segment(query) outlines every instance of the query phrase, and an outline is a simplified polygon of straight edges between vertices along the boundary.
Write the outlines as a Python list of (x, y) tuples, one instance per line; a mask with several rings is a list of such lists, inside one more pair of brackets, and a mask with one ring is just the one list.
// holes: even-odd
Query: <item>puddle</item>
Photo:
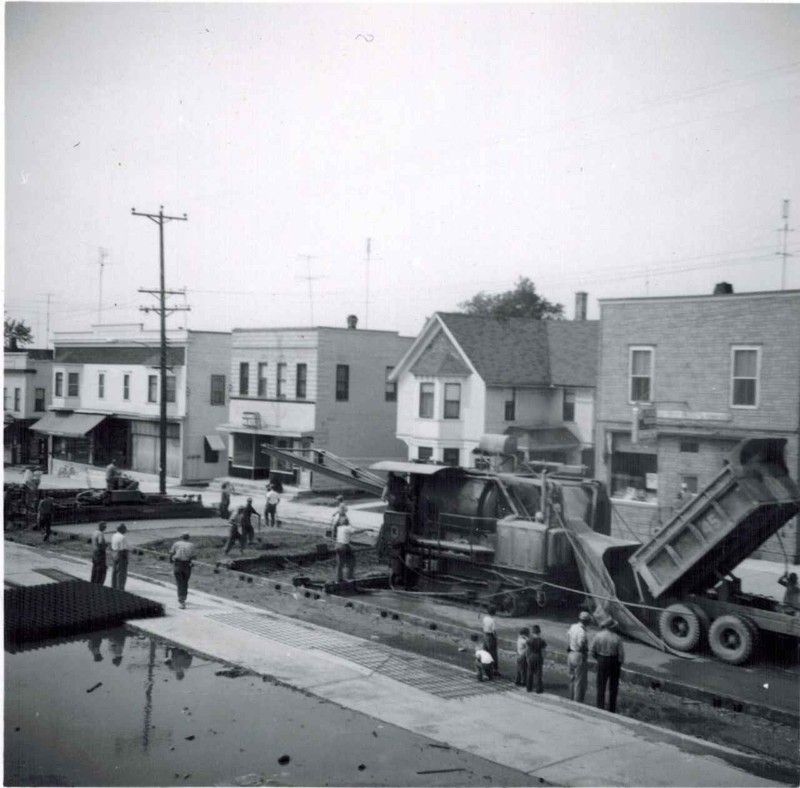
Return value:
[(55, 641), (5, 656), (5, 784), (27, 786), (114, 786), (229, 785), (372, 786), (526, 785), (532, 778), (454, 749), (444, 749), (427, 739), (227, 666), (122, 627), (69, 641)]

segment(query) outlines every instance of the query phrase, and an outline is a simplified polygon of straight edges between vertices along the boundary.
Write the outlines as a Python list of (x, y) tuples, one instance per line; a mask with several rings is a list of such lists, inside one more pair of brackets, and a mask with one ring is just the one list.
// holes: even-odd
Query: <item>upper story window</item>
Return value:
[(210, 405), (225, 405), (225, 375), (212, 374), (210, 377)]
[(130, 373), (123, 373), (123, 384), (122, 399), (126, 401), (130, 399)]
[(504, 406), (504, 421), (514, 421), (516, 418), (516, 388), (512, 388), (507, 391)]
[(14, 388), (14, 411), (20, 411), (21, 407), (21, 388)]
[(298, 363), (296, 366), (296, 399), (301, 400), (306, 399), (307, 393), (307, 364), (303, 363)]
[(285, 399), (287, 395), (286, 388), (287, 364), (284, 362), (279, 362), (277, 365), (276, 392), (276, 397), (279, 399)]
[(166, 403), (176, 403), (176, 377), (173, 375), (168, 375), (166, 378)]
[(743, 347), (732, 347), (731, 377), (731, 407), (754, 408), (758, 407), (759, 401), (759, 385), (761, 358), (761, 347)]
[(257, 369), (257, 396), (262, 397), (267, 397), (267, 370), (268, 364), (265, 362), (259, 362)]
[(75, 372), (68, 373), (67, 388), (67, 397), (79, 397), (79, 373)]
[(104, 399), (105, 395), (105, 373), (100, 372), (98, 375), (98, 399)]
[(432, 459), (433, 455), (433, 451), (432, 447), (422, 446), (418, 446), (418, 459), (423, 461), (427, 461)]
[(419, 399), (419, 418), (433, 418), (434, 408), (434, 384), (431, 382), (420, 382)]
[(461, 384), (457, 383), (446, 383), (444, 387), (444, 419), (460, 419), (461, 390)]
[(653, 388), (653, 377), (654, 349), (650, 347), (631, 347), (629, 359), (630, 380), (629, 397), (629, 402), (633, 403), (640, 402), (652, 402)]
[(241, 362), (239, 365), (239, 396), (248, 396), (249, 390), (249, 363), (245, 362)]
[(572, 389), (565, 389), (563, 392), (563, 397), (562, 420), (565, 422), (575, 422), (575, 391)]
[(336, 365), (336, 391), (335, 395), (336, 401), (349, 401), (349, 365)]
[(389, 381), (388, 379), (395, 368), (392, 366), (386, 366), (385, 401), (390, 402), (396, 402), (397, 398), (397, 385), (396, 381)]
[(8, 407), (8, 388), (4, 386), (4, 409), (6, 412), (9, 408)]
[(45, 411), (45, 398), (46, 396), (44, 387), (35, 387), (34, 410), (36, 412), (41, 412)]
[(455, 466), (459, 466), (460, 462), (460, 450), (457, 448), (443, 448), (442, 460), (445, 465)]
[(63, 388), (64, 376), (64, 372), (56, 372), (54, 380), (54, 396), (58, 397), (62, 397), (64, 393)]
[(157, 402), (158, 384), (158, 376), (154, 375), (148, 375), (148, 384), (147, 403), (153, 403)]

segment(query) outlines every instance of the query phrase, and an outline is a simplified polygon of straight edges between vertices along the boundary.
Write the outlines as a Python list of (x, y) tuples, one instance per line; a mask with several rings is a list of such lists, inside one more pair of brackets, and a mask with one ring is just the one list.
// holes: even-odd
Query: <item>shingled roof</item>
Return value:
[(437, 313), (438, 317), (450, 332), (486, 384), (492, 386), (531, 386), (558, 385), (595, 387), (599, 346), (599, 321), (545, 321), (523, 318), (512, 318), (504, 320), (458, 313)]

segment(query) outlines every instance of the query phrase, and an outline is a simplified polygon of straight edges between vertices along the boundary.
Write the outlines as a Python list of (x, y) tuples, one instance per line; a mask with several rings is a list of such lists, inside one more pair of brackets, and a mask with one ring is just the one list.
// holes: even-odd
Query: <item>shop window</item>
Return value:
[(461, 390), (461, 384), (455, 383), (447, 383), (444, 387), (444, 419), (460, 419)]
[(296, 366), (296, 399), (301, 400), (305, 400), (307, 395), (307, 364), (303, 363), (298, 363)]
[(63, 372), (56, 372), (54, 382), (54, 396), (61, 397), (63, 396), (63, 386), (64, 376)]
[(45, 388), (41, 387), (37, 387), (35, 390), (34, 407), (34, 411), (39, 412), (45, 411)]
[(443, 464), (458, 467), (460, 463), (460, 450), (456, 448), (445, 448), (443, 451)]
[(565, 389), (563, 392), (562, 420), (565, 422), (575, 422), (575, 391), (572, 389)]
[(652, 402), (653, 388), (652, 384), (653, 372), (653, 360), (654, 352), (652, 348), (644, 347), (631, 347), (629, 360), (630, 380), (629, 401), (633, 403), (642, 402)]
[(336, 401), (349, 401), (349, 365), (336, 365)]
[(385, 401), (390, 402), (397, 402), (397, 382), (388, 379), (394, 369), (393, 365), (385, 367), (385, 375), (386, 379), (385, 384)]
[(611, 460), (611, 493), (612, 497), (624, 500), (657, 503), (658, 496), (657, 455), (653, 454), (622, 452), (613, 452)]
[(225, 405), (225, 375), (212, 374), (210, 377), (210, 405)]
[(276, 397), (279, 399), (286, 399), (286, 386), (287, 364), (283, 362), (277, 364), (277, 380)]
[(745, 407), (754, 408), (758, 406), (760, 363), (760, 348), (734, 347), (732, 351), (732, 367), (731, 406), (736, 407)]
[(507, 392), (504, 407), (504, 421), (514, 421), (516, 418), (516, 388), (512, 388)]
[(434, 392), (434, 384), (431, 382), (420, 383), (419, 396), (419, 418), (433, 418)]
[(148, 386), (147, 403), (153, 403), (157, 402), (158, 386), (158, 377), (155, 375), (148, 375)]
[(172, 375), (168, 375), (166, 378), (166, 403), (176, 403), (176, 377)]
[(79, 397), (79, 373), (75, 372), (68, 373), (67, 390), (67, 397)]
[(433, 451), (432, 447), (419, 446), (418, 449), (418, 459), (421, 461), (428, 461), (432, 459), (433, 455)]
[(245, 362), (241, 362), (239, 365), (239, 396), (248, 396), (249, 390), (249, 363)]
[(259, 362), (257, 368), (257, 396), (265, 398), (267, 397), (267, 370), (268, 364), (265, 362)]

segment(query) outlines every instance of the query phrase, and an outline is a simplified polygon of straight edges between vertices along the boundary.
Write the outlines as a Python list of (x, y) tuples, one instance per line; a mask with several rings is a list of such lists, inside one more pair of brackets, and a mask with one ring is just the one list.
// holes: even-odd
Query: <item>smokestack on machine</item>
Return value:
[(358, 319), (356, 315), (352, 314), (347, 316), (347, 328), (353, 330), (357, 328)]
[(575, 293), (575, 312), (574, 321), (585, 321), (587, 318), (587, 308), (588, 294), (585, 292), (579, 291)]
[(733, 286), (727, 282), (720, 282), (715, 285), (713, 293), (715, 295), (720, 295), (733, 294), (734, 290)]

